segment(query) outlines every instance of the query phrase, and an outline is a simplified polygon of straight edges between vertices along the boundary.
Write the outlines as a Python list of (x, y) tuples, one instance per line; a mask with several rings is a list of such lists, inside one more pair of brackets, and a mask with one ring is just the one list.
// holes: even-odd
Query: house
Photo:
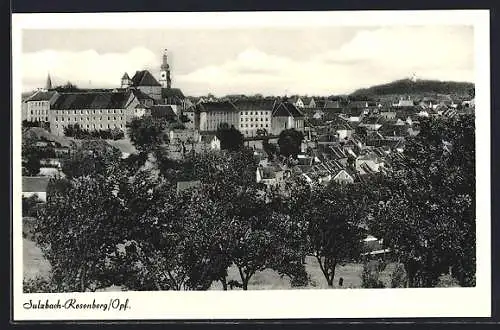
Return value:
[(27, 198), (35, 195), (45, 203), (47, 199), (47, 189), (50, 178), (45, 176), (32, 177), (22, 176), (22, 196)]
[(352, 123), (359, 123), (362, 119), (364, 116), (364, 109), (360, 108), (345, 108), (339, 116), (344, 119)]
[(27, 98), (23, 101), (22, 110), (22, 119), (32, 122), (36, 121), (41, 122), (49, 122), (49, 114), (50, 110), (54, 103), (57, 99), (60, 94), (56, 91), (39, 90)]
[(382, 126), (382, 124), (379, 116), (371, 116), (367, 117), (364, 117), (358, 126), (363, 127), (365, 127), (367, 130), (376, 131)]
[(173, 129), (169, 131), (169, 139), (170, 143), (174, 144), (185, 143), (192, 143), (199, 142), (200, 140), (200, 136), (198, 131), (189, 129)]
[(304, 131), (304, 115), (295, 105), (291, 103), (286, 101), (276, 103), (272, 112), (272, 121), (271, 125), (272, 129), (272, 134), (279, 135), (283, 130), (290, 129), (294, 129), (300, 131)]
[(360, 156), (355, 160), (355, 166), (357, 171), (361, 174), (370, 174), (374, 172), (379, 172), (384, 165), (384, 160), (372, 152), (368, 153)]
[(132, 78), (127, 81), (127, 76), (122, 77), (122, 88), (126, 88), (131, 87), (135, 88), (143, 92), (148, 95), (156, 101), (160, 101), (162, 98), (162, 86), (154, 77), (148, 70), (135, 71), (136, 72)]
[(343, 184), (350, 183), (348, 184), (354, 183), (354, 176), (349, 173), (346, 169), (339, 169), (336, 174), (333, 175), (332, 179), (333, 181), (338, 183)]
[(210, 102), (202, 102), (197, 104), (194, 109), (194, 129), (197, 129), (201, 131), (216, 131), (222, 123), (228, 124), (228, 126), (238, 128), (240, 121), (238, 109), (234, 105), (234, 104), (228, 101), (220, 101)]
[(136, 106), (140, 104), (139, 100), (131, 90), (122, 90), (117, 92), (109, 91), (101, 91), (79, 92), (59, 93), (59, 96), (49, 110), (49, 120), (51, 132), (56, 135), (64, 135), (64, 128), (70, 125), (78, 124), (82, 129), (95, 130), (115, 129), (125, 130), (126, 124), (136, 116)]
[(296, 106), (298, 108), (304, 108), (305, 106), (304, 101), (299, 97), (295, 98), (297, 99), (294, 98), (290, 99), (290, 102)]
[(178, 117), (182, 111), (190, 105), (190, 101), (188, 104), (182, 91), (178, 88), (161, 88), (161, 94), (162, 104), (170, 106)]
[(265, 185), (269, 188), (273, 187), (274, 188), (282, 186), (287, 178), (291, 176), (291, 171), (283, 169), (278, 166), (274, 165), (262, 166), (259, 165), (256, 170), (256, 182), (261, 183)]
[(170, 121), (174, 121), (177, 120), (177, 116), (175, 112), (170, 105), (155, 105), (150, 108), (150, 113), (153, 118), (160, 118), (165, 119), (170, 122)]
[(401, 108), (410, 107), (414, 107), (414, 104), (415, 106), (413, 99), (412, 101), (410, 96), (409, 95), (407, 99), (404, 99), (402, 96), (398, 102), (393, 104), (393, 107)]
[(245, 137), (251, 137), (256, 136), (258, 130), (263, 130), (268, 133), (271, 133), (272, 113), (273, 109), (276, 103), (276, 101), (272, 99), (241, 99), (234, 102), (234, 105), (239, 112), (239, 124), (236, 128), (240, 130)]
[(221, 146), (220, 141), (215, 134), (202, 134), (200, 135), (199, 136), (199, 143), (203, 144), (204, 148), (206, 149), (217, 150), (221, 150)]
[(383, 118), (387, 120), (392, 120), (396, 118), (396, 113), (397, 112), (385, 109), (379, 112), (379, 115)]

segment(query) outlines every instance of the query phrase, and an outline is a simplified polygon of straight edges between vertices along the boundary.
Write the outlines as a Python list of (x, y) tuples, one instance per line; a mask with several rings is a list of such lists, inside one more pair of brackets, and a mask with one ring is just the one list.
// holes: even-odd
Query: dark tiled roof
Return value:
[(276, 102), (275, 100), (268, 100), (264, 99), (258, 100), (245, 100), (241, 99), (243, 100), (238, 100), (234, 102), (235, 107), (239, 110), (244, 110), (242, 111), (251, 110), (273, 110), (273, 108)]
[(83, 109), (116, 109), (125, 108), (131, 92), (126, 92), (122, 91), (120, 92), (91, 92), (81, 93), (77, 92), (73, 93), (61, 93), (51, 108), (51, 110)]
[(129, 79), (131, 78), (127, 75), (129, 74), (125, 72), (123, 76), (122, 75), (122, 79)]
[(227, 101), (223, 101), (221, 102), (206, 102), (198, 103), (196, 106), (196, 111), (205, 112), (213, 112), (220, 111), (227, 112), (238, 111), (234, 105), (231, 102)]
[(303, 113), (293, 104), (289, 102), (282, 102), (277, 104), (276, 104), (273, 110), (272, 116), (274, 117), (278, 116), (283, 117), (287, 117), (291, 116), (295, 118), (297, 118), (304, 117)]
[(173, 119), (177, 116), (176, 115), (171, 106), (167, 105), (155, 105), (151, 107), (151, 115), (152, 117), (161, 118)]
[(25, 100), (26, 102), (35, 101), (48, 101), (58, 92), (54, 91), (38, 91), (31, 96), (29, 97)]
[(132, 86), (136, 87), (139, 86), (161, 86), (161, 85), (153, 76), (150, 72), (146, 70), (141, 70), (143, 71), (136, 71), (136, 72), (132, 78)]
[(22, 191), (25, 192), (46, 192), (49, 181), (49, 177), (29, 177), (23, 176), (22, 179)]
[(140, 90), (133, 88), (135, 89), (131, 89), (131, 90), (136, 98), (139, 100), (155, 100), (152, 97)]
[(162, 98), (175, 98), (184, 99), (185, 97), (182, 91), (178, 88), (162, 88), (161, 92), (162, 94)]

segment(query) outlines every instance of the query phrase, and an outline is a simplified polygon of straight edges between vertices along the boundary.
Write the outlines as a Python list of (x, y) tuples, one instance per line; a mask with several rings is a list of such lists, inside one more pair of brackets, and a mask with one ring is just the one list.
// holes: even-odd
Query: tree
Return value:
[(325, 188), (321, 187), (313, 187), (309, 192), (307, 188), (300, 188), (303, 190), (293, 199), (303, 208), (299, 216), (308, 219), (308, 238), (310, 246), (310, 251), (318, 261), (321, 270), (327, 281), (329, 287), (333, 287), (336, 265), (355, 260), (359, 257), (361, 250), (361, 241), (363, 233), (361, 225), (367, 209), (363, 186), (354, 185), (341, 185), (332, 183)]
[(277, 155), (278, 151), (278, 149), (276, 145), (272, 143), (269, 143), (268, 139), (264, 139), (263, 142), (263, 150), (265, 151), (269, 158), (273, 158), (273, 156)]
[(104, 176), (98, 177), (82, 177), (71, 180), (69, 188), (62, 193), (58, 191), (53, 192), (42, 211), (36, 226), (36, 240), (52, 267), (52, 276), (59, 292), (84, 291), (91, 291), (114, 284), (113, 274), (109, 261), (116, 249), (116, 245), (123, 240), (123, 234), (128, 222), (122, 205), (113, 193), (116, 183)]
[(62, 169), (66, 176), (70, 178), (85, 176), (93, 176), (106, 173), (110, 168), (119, 164), (121, 154), (118, 149), (101, 140), (84, 140), (79, 148), (72, 153), (70, 157), (62, 161)]
[(475, 286), (475, 154), (474, 119), (471, 115), (454, 119), (422, 119), (420, 135), (406, 142), (404, 160), (393, 164), (394, 169), (393, 174), (389, 176), (373, 190), (374, 209), (370, 229), (377, 237), (383, 238), (386, 245), (391, 248), (404, 266), (410, 287), (431, 287), (436, 285), (441, 274), (450, 273), (457, 278), (461, 286)]
[(224, 123), (217, 129), (216, 136), (220, 141), (222, 150), (235, 151), (239, 150), (243, 147), (244, 143), (244, 138), (242, 133), (233, 126), (229, 127), (228, 123)]
[(129, 136), (132, 143), (139, 152), (150, 152), (156, 149), (161, 145), (168, 142), (168, 136), (166, 129), (170, 126), (167, 120), (160, 118), (154, 118), (150, 116), (146, 116), (141, 118), (134, 118), (131, 122), (127, 123), (128, 136)]
[(292, 129), (283, 130), (280, 134), (278, 140), (279, 150), (280, 154), (286, 157), (291, 157), (297, 158), (297, 156), (300, 151), (301, 144), (304, 137), (302, 132), (296, 130), (292, 128)]

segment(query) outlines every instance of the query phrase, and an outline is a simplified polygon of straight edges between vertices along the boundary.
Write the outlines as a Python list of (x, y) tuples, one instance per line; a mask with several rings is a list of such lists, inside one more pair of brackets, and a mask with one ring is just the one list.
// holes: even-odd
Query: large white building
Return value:
[(269, 100), (264, 99), (260, 100), (239, 100), (234, 103), (239, 112), (239, 123), (236, 128), (242, 132), (245, 137), (249, 137), (256, 136), (258, 130), (264, 131), (269, 135), (271, 132), (272, 112), (276, 102), (275, 100)]

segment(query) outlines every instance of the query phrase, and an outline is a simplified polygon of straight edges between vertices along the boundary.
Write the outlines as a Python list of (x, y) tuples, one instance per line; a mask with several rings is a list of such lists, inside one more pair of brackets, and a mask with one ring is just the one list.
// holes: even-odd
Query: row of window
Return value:
[[(92, 117), (92, 119), (89, 117), (79, 117), (79, 120), (82, 121), (99, 120), (103, 120), (103, 117), (99, 117), (97, 120), (97, 117)], [(120, 117), (109, 117), (108, 115), (107, 119), (108, 121), (111, 120), (119, 120), (123, 120), (123, 118), (121, 115)], [(68, 118), (65, 120), (65, 117), (61, 117), (61, 119), (60, 121), (71, 121), (71, 118)], [(56, 122), (59, 121), (59, 116), (58, 118), (56, 115), (55, 120)], [(73, 121), (77, 121), (77, 117), (73, 117)], [(112, 118), (114, 119), (111, 119)]]
[(42, 114), (42, 115), (46, 114), (47, 110), (31, 110), (30, 113), (32, 115), (38, 115)]
[[(97, 124), (91, 124), (93, 125), (86, 124), (88, 125), (82, 125), (81, 128), (88, 128), (86, 129), (93, 128), (106, 128), (106, 125), (100, 124), (97, 127)], [(116, 124), (107, 124), (107, 128), (122, 128), (125, 126), (122, 124), (118, 125)], [(61, 127), (62, 128), (66, 126), (62, 124), (59, 126), (57, 123), (55, 126), (57, 128)]]
[(45, 101), (30, 101), (31, 106), (32, 105), (39, 106), (45, 105), (49, 102)]
[[(259, 115), (259, 111), (254, 111), (256, 112), (251, 111), (249, 112), (250, 111), (246, 111), (244, 112), (240, 112), (240, 115), (254, 115), (255, 112), (255, 116), (256, 115)], [(270, 113), (270, 111), (260, 111), (260, 115), (269, 115)]]
[[(240, 124), (240, 127), (243, 128), (243, 127), (248, 128), (246, 127), (254, 128), (254, 125), (252, 124), (251, 123), (249, 127), (249, 124)], [(264, 124), (260, 124), (261, 129), (263, 127), (264, 127), (268, 128), (268, 124), (265, 124), (265, 127)], [(260, 126), (257, 124), (255, 124), (255, 128), (257, 128)]]
[[(248, 122), (249, 121), (253, 122), (254, 120), (254, 118), (241, 118), (240, 120), (241, 122), (246, 121)], [(265, 121), (268, 122), (269, 120), (269, 118), (265, 118)], [(259, 122), (259, 118), (255, 118), (256, 123), (258, 120)], [(264, 118), (260, 118), (260, 121), (264, 121)]]
[(122, 114), (123, 113), (123, 109), (100, 109), (96, 110), (53, 110), (58, 114), (113, 114), (118, 113)]

